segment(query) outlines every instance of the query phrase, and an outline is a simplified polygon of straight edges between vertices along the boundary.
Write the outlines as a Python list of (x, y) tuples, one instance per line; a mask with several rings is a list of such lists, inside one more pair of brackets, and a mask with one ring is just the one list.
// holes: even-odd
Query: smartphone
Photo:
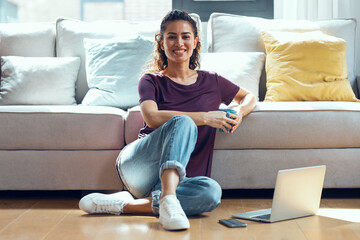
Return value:
[(223, 219), (219, 220), (219, 222), (220, 223), (226, 226), (231, 228), (242, 227), (246, 227), (247, 225), (247, 224), (238, 220), (234, 219)]

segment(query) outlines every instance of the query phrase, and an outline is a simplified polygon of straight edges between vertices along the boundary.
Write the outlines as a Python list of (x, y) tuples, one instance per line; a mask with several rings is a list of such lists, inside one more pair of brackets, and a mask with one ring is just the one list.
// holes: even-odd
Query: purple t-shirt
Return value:
[[(235, 84), (215, 73), (198, 70), (198, 77), (195, 83), (188, 85), (184, 85), (176, 83), (166, 76), (159, 73), (146, 74), (141, 77), (138, 88), (141, 103), (146, 100), (152, 100), (156, 102), (159, 110), (168, 110), (190, 112), (205, 112), (218, 110), (221, 103), (230, 104), (233, 99), (240, 88)], [(202, 126), (198, 126), (198, 136), (195, 148), (191, 156), (186, 169), (186, 173), (188, 177), (201, 176), (210, 176), (216, 129), (206, 125)], [(152, 132), (154, 129), (149, 127), (144, 121), (144, 127), (140, 130), (139, 139)]]

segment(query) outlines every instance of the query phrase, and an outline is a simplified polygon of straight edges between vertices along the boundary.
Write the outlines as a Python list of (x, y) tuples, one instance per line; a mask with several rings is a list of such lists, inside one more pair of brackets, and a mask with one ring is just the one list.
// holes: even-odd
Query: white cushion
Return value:
[(136, 38), (122, 39), (85, 39), (84, 43), (86, 51), (86, 72), (89, 89), (82, 102), (83, 105), (91, 105), (112, 106), (126, 109), (139, 104), (138, 89), (138, 81), (147, 62), (151, 59), (152, 55), (153, 44), (152, 40), (145, 39), (141, 37)]
[(341, 38), (345, 40), (347, 44), (346, 57), (347, 61), (348, 75), (349, 81), (355, 90), (355, 35), (356, 23), (354, 19), (336, 19), (315, 21), (295, 20), (279, 20), (259, 18), (219, 13), (213, 13), (210, 17), (208, 24), (208, 48), (209, 52), (230, 52), (234, 51), (243, 52), (265, 52), (265, 48), (260, 31), (266, 30), (289, 31), (302, 32), (319, 30), (326, 34)]
[(44, 23), (0, 23), (0, 34), (1, 38), (0, 45), (0, 56), (15, 56), (38, 57), (55, 57), (55, 23), (46, 22)]
[[(76, 56), (82, 59), (77, 83), (76, 84), (76, 96), (77, 102), (81, 102), (88, 90), (86, 79), (85, 66), (85, 52), (83, 42), (84, 38), (100, 39), (126, 36), (124, 37), (134, 37), (138, 36), (154, 38), (156, 32), (160, 30), (160, 26), (161, 20), (156, 21), (132, 22), (121, 20), (107, 21), (85, 22), (77, 20), (67, 19), (58, 19), (56, 25), (57, 34), (56, 37), (56, 54), (60, 57), (72, 57)], [(190, 14), (196, 21), (199, 26), (201, 26), (199, 16), (195, 14)]]
[(260, 77), (264, 64), (265, 58), (265, 54), (262, 52), (226, 52), (222, 53), (202, 53), (200, 65), (201, 69), (206, 70), (213, 71), (242, 87), (250, 91), (258, 98), (259, 96), (259, 85)]
[(75, 97), (75, 81), (76, 81), (80, 64), (80, 59), (75, 57), (71, 58), (32, 57), (26, 57), (9, 56), (5, 57), (1, 57), (1, 75), (0, 98), (0, 105), (19, 105), (24, 104), (28, 105), (35, 104), (43, 105), (48, 104), (67, 105), (76, 104)]

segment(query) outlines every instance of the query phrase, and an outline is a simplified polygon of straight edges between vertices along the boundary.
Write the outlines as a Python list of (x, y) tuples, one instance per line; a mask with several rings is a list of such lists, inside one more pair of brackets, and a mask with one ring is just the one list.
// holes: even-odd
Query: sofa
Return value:
[[(116, 159), (122, 148), (136, 139), (143, 122), (138, 103), (137, 82), (144, 66), (151, 56), (153, 37), (161, 21), (138, 22), (114, 21), (81, 22), (77, 20), (60, 18), (56, 22), (0, 24), (1, 87), (0, 92), (0, 190), (123, 190), (124, 186), (119, 178), (115, 168)], [(356, 21), (352, 19), (336, 19), (312, 22), (302, 21), (272, 20), (219, 13), (213, 13), (207, 23), (201, 21), (198, 15), (192, 14), (201, 31), (202, 49), (201, 69), (215, 71), (253, 92), (259, 100), (254, 111), (244, 118), (243, 123), (234, 134), (217, 132), (211, 177), (218, 181), (223, 189), (274, 189), (277, 170), (325, 164), (327, 168), (324, 188), (360, 188), (360, 106), (358, 102), (331, 100), (321, 101), (265, 101), (267, 88), (266, 73), (268, 60), (262, 34), (264, 30), (286, 31), (300, 33), (319, 31), (346, 41), (346, 81), (355, 97), (359, 96), (360, 77), (356, 78), (355, 49)]]

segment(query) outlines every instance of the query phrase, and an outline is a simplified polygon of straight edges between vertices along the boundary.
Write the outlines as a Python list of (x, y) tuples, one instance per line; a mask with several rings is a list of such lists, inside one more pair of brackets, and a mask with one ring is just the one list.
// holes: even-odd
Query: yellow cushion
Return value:
[(353, 91), (347, 78), (346, 55), (346, 43), (343, 39), (324, 34), (320, 31), (306, 32), (301, 33), (297, 32), (288, 32), (264, 31), (262, 34), (267, 54), (266, 61), (267, 85), (267, 92), (264, 101), (358, 101)]

